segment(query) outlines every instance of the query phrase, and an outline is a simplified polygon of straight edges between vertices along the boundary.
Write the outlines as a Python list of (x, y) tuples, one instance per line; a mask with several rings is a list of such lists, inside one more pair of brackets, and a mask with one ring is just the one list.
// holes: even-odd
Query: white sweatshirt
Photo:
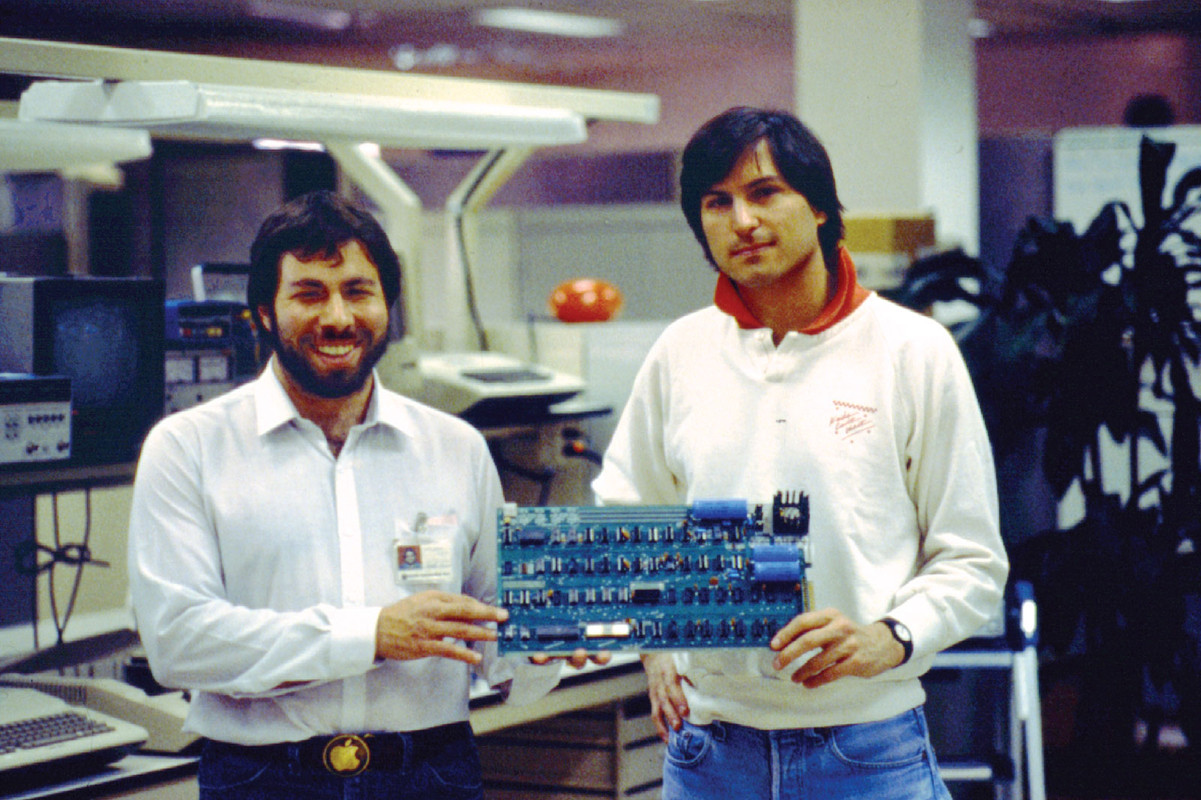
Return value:
[(872, 294), (847, 316), (818, 334), (788, 333), (777, 348), (767, 328), (745, 329), (718, 307), (708, 307), (677, 320), (660, 336), (640, 370), (593, 488), (602, 504), (689, 504), (698, 499), (737, 498), (767, 503), (777, 490), (806, 492), (810, 502), (810, 568), (815, 608), (834, 607), (862, 625), (890, 615), (907, 625), (915, 639), (911, 661), (872, 679), (845, 678), (812, 690), (786, 680), (799, 664), (777, 673), (768, 649), (697, 650), (675, 654), (694, 724), (718, 719), (762, 729), (818, 727), (886, 719), (925, 701), (918, 677), (928, 669), (935, 653), (969, 636), (998, 610), (1008, 567), (999, 531), (994, 468), (988, 439), (968, 373), (951, 335), (938, 323)]

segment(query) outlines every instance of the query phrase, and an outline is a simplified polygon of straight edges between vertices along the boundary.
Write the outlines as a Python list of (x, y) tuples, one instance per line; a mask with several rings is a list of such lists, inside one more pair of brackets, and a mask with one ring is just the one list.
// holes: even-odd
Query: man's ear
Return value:
[(271, 320), (270, 309), (264, 305), (257, 306), (258, 317), (258, 321), (265, 331), (271, 332)]

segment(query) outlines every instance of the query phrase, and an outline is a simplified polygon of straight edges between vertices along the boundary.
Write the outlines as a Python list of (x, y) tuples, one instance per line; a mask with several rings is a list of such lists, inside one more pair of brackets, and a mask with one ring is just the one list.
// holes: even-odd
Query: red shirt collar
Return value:
[[(840, 247), (836, 292), (815, 320), (803, 329), (801, 333), (811, 335), (824, 331), (848, 316), (871, 294), (858, 283), (856, 270), (849, 253), (844, 247)], [(723, 273), (719, 275), (713, 301), (720, 310), (734, 317), (740, 327), (749, 329), (766, 327), (753, 314), (742, 299), (733, 281)]]

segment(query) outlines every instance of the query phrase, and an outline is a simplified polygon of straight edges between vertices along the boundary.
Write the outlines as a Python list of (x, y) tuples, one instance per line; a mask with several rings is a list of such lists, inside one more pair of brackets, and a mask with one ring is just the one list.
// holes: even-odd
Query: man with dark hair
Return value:
[(644, 654), (653, 718), (667, 745), (663, 800), (721, 798), (948, 797), (929, 741), (919, 678), (938, 651), (970, 635), (999, 609), (1008, 566), (1000, 536), (991, 450), (968, 374), (953, 339), (941, 325), (862, 289), (842, 240), (843, 226), (833, 173), (825, 148), (794, 116), (783, 112), (736, 107), (705, 123), (684, 149), (680, 182), (682, 210), (718, 277), (714, 306), (687, 315), (668, 326), (641, 367), (593, 488), (605, 504), (687, 504), (699, 499), (734, 497), (766, 502), (779, 490), (808, 495), (814, 609), (798, 615), (775, 634), (770, 648)]
[[(315, 797), (481, 798), (481, 770), (467, 716), (471, 669), (516, 702), (533, 700), (556, 685), (560, 665), (498, 658), (494, 625), (507, 617), (494, 603), (496, 590), (496, 514), (503, 501), (499, 480), (482, 436), (464, 422), (383, 389), (372, 369), (386, 348), (390, 307), (400, 292), (400, 268), (385, 234), (369, 213), (330, 192), (317, 192), (287, 203), (264, 222), (253, 246), (248, 298), (274, 354), (260, 378), (215, 400), (168, 417), (155, 426), (144, 445), (135, 482), (129, 541), (132, 598), (139, 632), (158, 682), (192, 691), (186, 728), (205, 737), (198, 778), (201, 798)], [(570, 657), (574, 667), (585, 663), (582, 651)]]

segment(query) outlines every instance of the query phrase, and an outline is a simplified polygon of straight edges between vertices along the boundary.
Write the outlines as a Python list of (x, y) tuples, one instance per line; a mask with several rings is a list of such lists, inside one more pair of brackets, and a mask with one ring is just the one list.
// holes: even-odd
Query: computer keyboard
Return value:
[(9, 753), (19, 750), (57, 743), (113, 731), (113, 728), (105, 723), (98, 722), (76, 712), (67, 712), (0, 725), (0, 753)]
[(189, 703), (180, 692), (169, 692), (150, 696), (140, 689), (114, 678), (88, 678), (43, 674), (0, 674), (0, 686), (10, 686), (33, 689), (64, 700), (73, 707), (85, 707), (115, 718), (128, 721), (145, 729), (149, 737), (142, 749), (152, 752), (179, 753), (194, 747), (199, 738), (197, 734), (181, 730)]
[(118, 759), (147, 740), (146, 729), (87, 708), (71, 706), (61, 699), (33, 689), (0, 686), (0, 777), (42, 769), (59, 771), (76, 767), (97, 767)]

